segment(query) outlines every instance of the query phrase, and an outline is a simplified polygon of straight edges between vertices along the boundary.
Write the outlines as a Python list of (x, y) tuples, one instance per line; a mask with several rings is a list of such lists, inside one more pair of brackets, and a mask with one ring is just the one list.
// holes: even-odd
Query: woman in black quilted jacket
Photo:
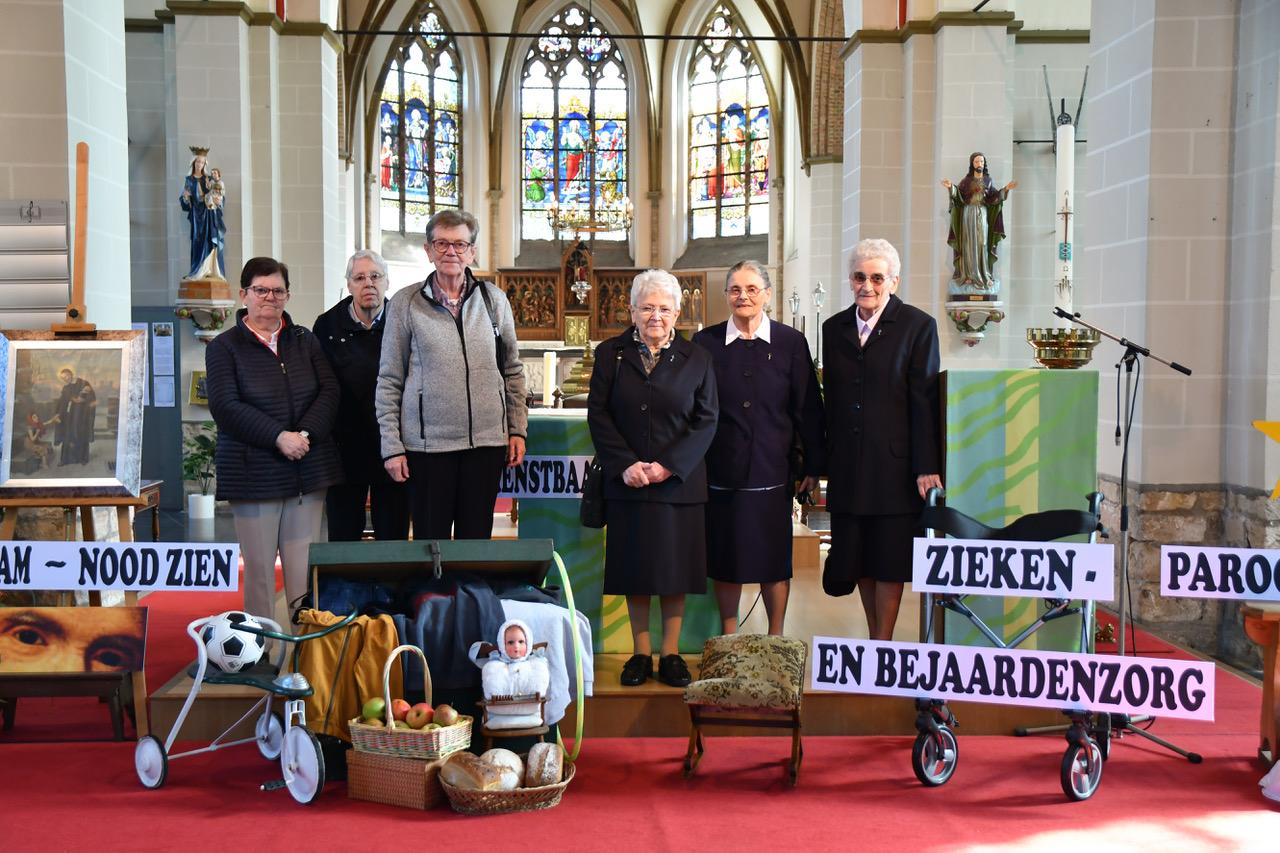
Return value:
[(245, 307), (238, 312), (235, 325), (210, 342), (206, 355), (207, 383), (210, 412), (218, 428), (216, 457), (217, 499), (230, 501), (244, 565), (244, 610), (274, 619), (274, 566), (278, 553), (283, 569), (287, 601), (293, 606), (306, 592), (309, 544), (319, 541), (326, 490), (343, 479), (340, 458), (331, 433), (337, 414), (340, 388), (317, 339), (304, 327), (295, 325), (284, 308), (289, 298), (288, 268), (270, 257), (251, 258), (242, 269), (240, 297)]

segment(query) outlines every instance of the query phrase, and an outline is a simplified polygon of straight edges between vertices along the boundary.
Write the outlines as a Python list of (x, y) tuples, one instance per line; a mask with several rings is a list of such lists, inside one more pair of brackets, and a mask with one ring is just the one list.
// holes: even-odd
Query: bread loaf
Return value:
[(453, 755), (441, 769), (440, 774), (441, 779), (448, 784), (461, 789), (486, 791), (501, 790), (504, 781), (500, 769), (494, 765), (483, 761), (472, 753), (464, 751)]
[(556, 743), (536, 743), (530, 750), (527, 756), (524, 787), (539, 787), (560, 783), (563, 771), (563, 751)]
[(481, 756), (481, 760), (499, 769), (502, 779), (500, 790), (512, 790), (521, 786), (524, 775), (524, 765), (519, 755), (509, 750), (500, 748), (495, 748), (487, 751)]

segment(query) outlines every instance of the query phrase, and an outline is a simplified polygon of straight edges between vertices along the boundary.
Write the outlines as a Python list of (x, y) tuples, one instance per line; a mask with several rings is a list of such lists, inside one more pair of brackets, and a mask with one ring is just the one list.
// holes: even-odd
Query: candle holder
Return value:
[(815, 368), (820, 371), (822, 367), (821, 355), (822, 351), (822, 343), (821, 339), (822, 329), (822, 323), (821, 319), (825, 296), (826, 292), (821, 281), (818, 280), (812, 293), (812, 299), (816, 315), (816, 328), (817, 332), (816, 349)]
[(1071, 327), (1073, 328), (1029, 328), (1026, 332), (1026, 338), (1029, 344), (1033, 348), (1035, 361), (1044, 367), (1054, 369), (1076, 369), (1089, 363), (1093, 349), (1100, 341), (1099, 333), (1093, 329)]

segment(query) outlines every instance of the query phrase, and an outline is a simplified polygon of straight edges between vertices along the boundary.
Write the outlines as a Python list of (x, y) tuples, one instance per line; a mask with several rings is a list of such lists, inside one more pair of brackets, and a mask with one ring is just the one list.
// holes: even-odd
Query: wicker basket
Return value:
[(574, 765), (566, 760), (563, 779), (557, 784), (530, 788), (520, 788), (504, 791), (482, 791), (459, 788), (451, 785), (442, 778), (438, 781), (456, 812), (472, 815), (484, 815), (531, 811), (551, 808), (559, 804), (563, 793), (575, 774)]
[(383, 681), (386, 719), (386, 726), (367, 725), (358, 718), (350, 721), (349, 726), (354, 749), (361, 752), (404, 758), (432, 760), (445, 757), (470, 746), (473, 718), (463, 715), (455, 725), (429, 730), (423, 729), (393, 728), (389, 679), (390, 669), (402, 652), (409, 651), (417, 654), (422, 659), (424, 702), (431, 704), (432, 689), (429, 666), (421, 649), (411, 645), (401, 645), (392, 650), (385, 664)]
[(439, 759), (432, 761), (396, 757), (352, 750), (347, 757), (349, 798), (422, 810), (434, 807), (444, 799), (438, 772), (447, 759)]

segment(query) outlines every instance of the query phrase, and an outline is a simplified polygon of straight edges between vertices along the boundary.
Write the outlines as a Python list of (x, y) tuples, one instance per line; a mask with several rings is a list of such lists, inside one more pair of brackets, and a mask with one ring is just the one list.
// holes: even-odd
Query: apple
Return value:
[(428, 731), (431, 730), (437, 730), (443, 728), (440, 724), (435, 722), (432, 722), (425, 725), (423, 729)]
[(406, 720), (408, 714), (411, 707), (409, 703), (403, 699), (396, 699), (392, 701), (391, 707), (394, 719), (398, 721)]
[(443, 727), (451, 726), (459, 721), (460, 716), (456, 709), (447, 704), (441, 704), (435, 708), (434, 715), (434, 720), (439, 723)]
[(383, 721), (380, 719), (375, 717), (373, 718), (363, 718), (362, 723), (366, 725), (376, 727), (380, 727), (384, 725)]
[(362, 717), (366, 718), (376, 718), (380, 719), (384, 718), (386, 709), (386, 704), (383, 698), (379, 697), (374, 697), (365, 701), (362, 707)]
[(424, 702), (413, 705), (409, 711), (406, 720), (411, 727), (415, 729), (421, 729), (433, 720), (434, 712), (432, 707), (428, 704)]
[(412, 729), (411, 725), (407, 722), (402, 720), (397, 720), (393, 722), (393, 727), (396, 729)]

